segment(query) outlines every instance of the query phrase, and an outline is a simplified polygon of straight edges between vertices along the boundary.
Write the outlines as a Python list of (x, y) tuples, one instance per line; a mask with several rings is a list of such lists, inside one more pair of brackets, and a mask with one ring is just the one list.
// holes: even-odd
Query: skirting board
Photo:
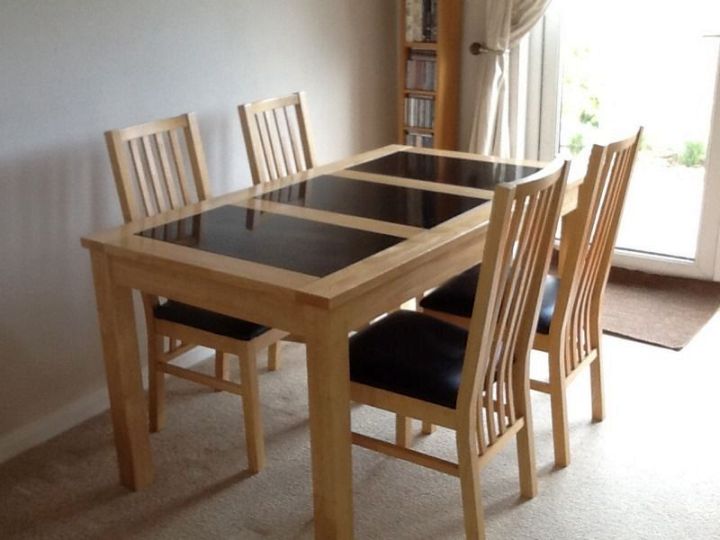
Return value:
[[(4, 435), (0, 436), (0, 464), (25, 451), (48, 440), (105, 411), (109, 408), (109, 400), (106, 389), (104, 387), (82, 397), (39, 419)], [(213, 353), (208, 349), (200, 347), (196, 350), (190, 351), (173, 363), (183, 367), (189, 367), (208, 358), (208, 355)], [(147, 368), (143, 368), (143, 383), (146, 384), (147, 378)]]

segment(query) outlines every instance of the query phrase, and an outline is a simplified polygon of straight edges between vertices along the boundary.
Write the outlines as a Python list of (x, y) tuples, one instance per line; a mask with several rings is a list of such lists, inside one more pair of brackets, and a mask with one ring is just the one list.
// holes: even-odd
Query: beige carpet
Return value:
[[(175, 378), (171, 381), (167, 429), (152, 436), (157, 481), (146, 490), (133, 494), (118, 485), (109, 414), (100, 415), (44, 444), (0, 465), (0, 539), (305, 539), (313, 537), (305, 380), (304, 347), (293, 344), (286, 346), (282, 371), (261, 374), (261, 390), (269, 467), (257, 476), (247, 476), (240, 404), (234, 396), (213, 393)], [(717, 409), (716, 383), (720, 378), (720, 365), (714, 357), (719, 320), (680, 354), (606, 336), (605, 341), (608, 419), (599, 425), (589, 423), (589, 387), (583, 375), (570, 391), (573, 464), (565, 470), (553, 470), (547, 397), (535, 395), (534, 406), (540, 494), (531, 501), (519, 500), (514, 448), (507, 448), (482, 472), (488, 539), (720, 539), (720, 445), (711, 413)], [(451, 477), (357, 448), (353, 452), (356, 538), (363, 539), (451, 539), (463, 537), (459, 482)], [(365, 408), (354, 409), (355, 428), (391, 437), (393, 425), (391, 416)], [(441, 430), (430, 437), (418, 438), (417, 443), (450, 457), (453, 453), (450, 434)], [(685, 372), (699, 373), (692, 385), (679, 384), (677, 368), (679, 355)]]
[(720, 283), (658, 275), (618, 268), (612, 268), (606, 292), (603, 314), (604, 332), (676, 350), (682, 350), (710, 319), (720, 307)]

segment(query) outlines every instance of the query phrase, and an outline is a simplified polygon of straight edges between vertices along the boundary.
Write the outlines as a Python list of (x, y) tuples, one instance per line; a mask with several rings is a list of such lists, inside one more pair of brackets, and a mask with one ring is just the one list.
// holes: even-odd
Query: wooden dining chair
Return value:
[[(590, 156), (586, 177), (579, 190), (577, 208), (563, 220), (558, 275), (547, 276), (533, 348), (548, 353), (549, 376), (547, 381), (531, 380), (531, 389), (550, 394), (552, 417), (555, 464), (563, 468), (570, 463), (566, 394), (567, 387), (585, 367), (590, 367), (593, 421), (602, 421), (604, 417), (603, 389), (601, 363), (601, 317), (603, 297), (623, 206), (642, 131), (642, 127), (633, 136), (604, 145), (594, 145)], [(474, 288), (479, 272), (477, 267), (454, 278), (425, 297), (419, 305), (424, 313), (467, 327), (473, 303)], [(427, 433), (432, 428), (424, 424), (423, 431)]]
[(316, 165), (314, 146), (308, 119), (306, 95), (303, 91), (288, 96), (263, 100), (241, 105), (238, 107), (253, 183), (257, 185), (263, 182), (274, 180), (312, 168)]
[[(148, 343), (149, 401), (149, 415), (150, 431), (162, 429), (165, 419), (164, 394), (164, 375), (169, 374), (211, 387), (218, 391), (226, 391), (242, 396), (249, 465), (250, 471), (257, 472), (264, 467), (264, 444), (259, 402), (256, 357), (258, 351), (275, 344), (287, 333), (247, 321), (212, 312), (169, 299), (163, 300), (155, 296), (143, 294)], [(128, 222), (209, 198), (208, 174), (197, 122), (192, 113), (106, 132), (106, 141), (124, 220)], [(175, 365), (169, 362), (198, 344), (216, 350), (215, 375), (211, 376)], [(224, 353), (238, 355), (241, 378), (240, 384), (230, 380)]]
[(529, 393), (528, 363), (532, 336), (538, 317), (540, 293), (548, 267), (553, 236), (557, 223), (569, 164), (557, 162), (526, 180), (500, 185), (495, 189), (482, 266), (468, 330), (415, 311), (396, 311), (354, 335), (349, 342), (351, 400), (396, 413), (401, 418), (416, 418), (455, 430), (458, 462), (454, 463), (396, 444), (356, 433), (351, 436), (354, 444), (459, 477), (461, 485), (466, 536), (473, 539), (485, 538), (479, 472), (497, 452), (515, 437), (517, 445), (521, 494), (533, 498), (537, 490)]

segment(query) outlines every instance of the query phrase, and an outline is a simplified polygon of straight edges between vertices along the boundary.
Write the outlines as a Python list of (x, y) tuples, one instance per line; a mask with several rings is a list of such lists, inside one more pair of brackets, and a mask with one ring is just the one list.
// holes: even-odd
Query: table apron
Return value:
[(191, 268), (187, 269), (178, 265), (153, 264), (111, 256), (110, 263), (114, 284), (135, 289), (145, 293), (175, 300), (216, 312), (302, 335), (304, 330), (302, 322), (302, 306), (297, 303), (294, 292), (279, 288), (275, 289), (271, 286), (253, 286), (252, 281), (246, 286), (205, 275), (201, 277)]

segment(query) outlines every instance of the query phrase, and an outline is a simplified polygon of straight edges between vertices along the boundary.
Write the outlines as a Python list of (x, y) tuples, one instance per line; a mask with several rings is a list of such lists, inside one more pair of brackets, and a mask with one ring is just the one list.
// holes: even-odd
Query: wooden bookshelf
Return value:
[(460, 52), (462, 0), (398, 0), (400, 3), (398, 73), (398, 140), (401, 144), (424, 145), (435, 148), (451, 150), (457, 149), (459, 120)]

